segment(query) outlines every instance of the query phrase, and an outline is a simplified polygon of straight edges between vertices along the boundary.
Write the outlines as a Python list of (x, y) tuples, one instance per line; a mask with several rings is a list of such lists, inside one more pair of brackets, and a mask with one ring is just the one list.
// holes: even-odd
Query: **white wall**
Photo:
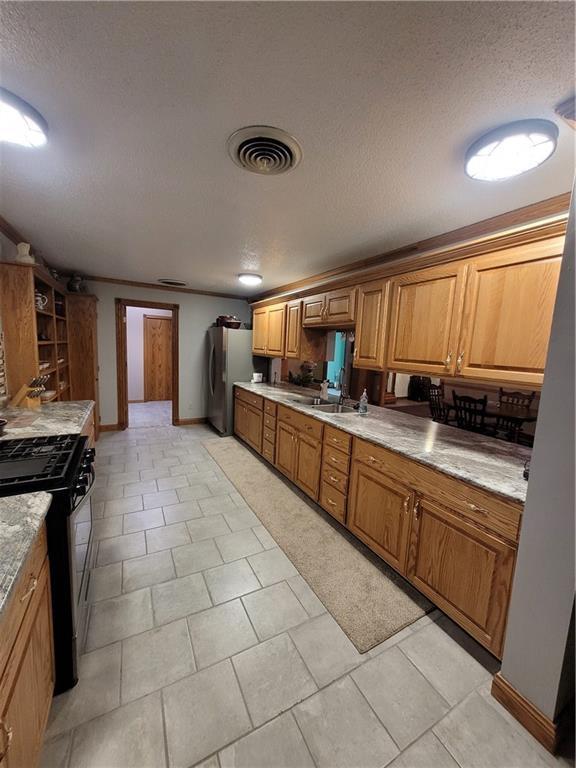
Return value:
[(235, 314), (244, 322), (251, 322), (251, 311), (246, 301), (239, 299), (231, 299), (96, 282), (88, 282), (89, 291), (98, 297), (98, 335), (100, 400), (101, 422), (105, 424), (117, 424), (117, 410), (116, 334), (115, 323), (115, 298), (135, 299), (140, 301), (161, 302), (179, 305), (179, 379), (180, 419), (206, 417), (206, 332), (220, 314)]
[(166, 310), (138, 307), (126, 307), (127, 367), (128, 395), (128, 401), (142, 401), (144, 397), (144, 315), (171, 317), (171, 310)]

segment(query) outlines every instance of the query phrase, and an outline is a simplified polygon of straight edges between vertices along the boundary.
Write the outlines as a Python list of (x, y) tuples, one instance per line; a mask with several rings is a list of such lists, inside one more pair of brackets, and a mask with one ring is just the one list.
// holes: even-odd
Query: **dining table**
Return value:
[[(537, 409), (531, 408), (524, 406), (488, 401), (486, 407), (485, 416), (489, 418), (499, 418), (512, 421), (516, 424), (518, 429), (521, 429), (524, 423), (531, 423), (536, 422), (538, 413)], [(444, 399), (444, 405), (448, 412), (455, 411), (454, 403)]]

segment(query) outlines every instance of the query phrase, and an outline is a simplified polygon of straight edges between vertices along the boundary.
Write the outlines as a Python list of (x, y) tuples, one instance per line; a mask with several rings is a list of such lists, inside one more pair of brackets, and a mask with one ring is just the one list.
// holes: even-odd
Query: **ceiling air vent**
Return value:
[(284, 131), (270, 126), (250, 126), (234, 132), (228, 140), (228, 151), (233, 161), (240, 167), (252, 172), (264, 175), (278, 175), (286, 172), (296, 167), (300, 161), (302, 154), (301, 148), (296, 140)]
[(161, 284), (172, 287), (184, 287), (188, 284), (186, 282), (178, 279), (163, 278), (156, 281)]

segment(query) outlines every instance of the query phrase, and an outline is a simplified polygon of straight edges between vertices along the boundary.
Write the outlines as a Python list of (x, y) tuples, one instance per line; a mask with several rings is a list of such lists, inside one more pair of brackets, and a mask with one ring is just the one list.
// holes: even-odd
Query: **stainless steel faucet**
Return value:
[(338, 401), (339, 405), (343, 405), (348, 396), (346, 390), (346, 386), (344, 382), (345, 373), (345, 369), (343, 366), (340, 370), (340, 393)]

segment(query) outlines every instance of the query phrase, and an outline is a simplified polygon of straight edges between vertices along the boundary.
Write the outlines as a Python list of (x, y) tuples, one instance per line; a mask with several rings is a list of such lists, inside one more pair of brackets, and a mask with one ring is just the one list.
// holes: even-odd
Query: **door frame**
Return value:
[(176, 426), (179, 424), (179, 357), (178, 353), (179, 347), (178, 337), (179, 323), (179, 305), (168, 303), (131, 299), (115, 298), (116, 329), (117, 396), (117, 407), (118, 429), (125, 430), (128, 426), (128, 395), (127, 362), (126, 313), (126, 307), (133, 307), (172, 310), (172, 424)]
[[(144, 379), (143, 384), (144, 402), (154, 402), (146, 397), (147, 391), (146, 366), (148, 354), (147, 355), (146, 336), (146, 320), (148, 319), (152, 320), (157, 319), (168, 321), (170, 322), (170, 342), (172, 345), (173, 323), (173, 315), (163, 315), (143, 314), (143, 357)], [(172, 379), (172, 374), (169, 378)]]

